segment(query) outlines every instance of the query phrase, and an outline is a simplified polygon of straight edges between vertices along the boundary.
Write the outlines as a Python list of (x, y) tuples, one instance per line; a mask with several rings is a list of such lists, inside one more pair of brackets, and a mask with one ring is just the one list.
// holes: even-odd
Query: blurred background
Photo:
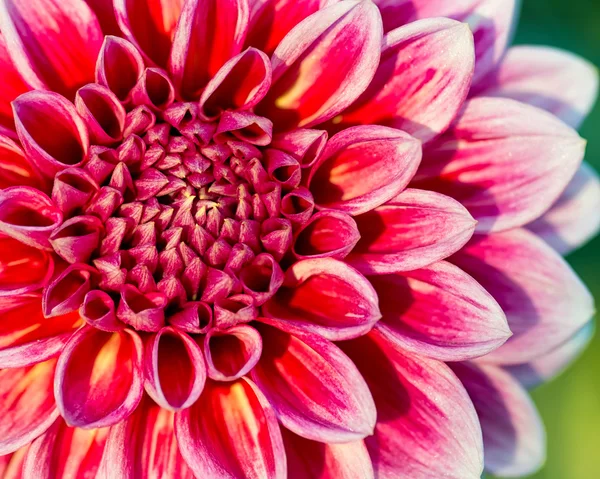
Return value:
[[(592, 479), (600, 477), (600, 334), (596, 334), (590, 346), (577, 363), (556, 380), (537, 389), (533, 394), (545, 422), (548, 436), (548, 456), (546, 467), (539, 473), (531, 477), (537, 479)], [(523, 0), (521, 17), (514, 43), (551, 45), (571, 51), (584, 57), (600, 67), (600, 0)], [(570, 256), (568, 260), (590, 288), (595, 296), (597, 306), (600, 310), (600, 237)], [(588, 140), (587, 160), (600, 172), (600, 103), (595, 108), (581, 129), (580, 134)]]

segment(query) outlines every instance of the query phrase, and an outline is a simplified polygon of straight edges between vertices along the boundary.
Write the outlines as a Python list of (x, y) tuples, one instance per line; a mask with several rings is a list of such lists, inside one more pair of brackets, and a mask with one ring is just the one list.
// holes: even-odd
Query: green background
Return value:
[[(600, 334), (597, 334), (588, 349), (576, 364), (556, 380), (539, 388), (533, 395), (545, 422), (548, 436), (548, 455), (545, 469), (532, 477), (536, 479), (591, 479), (600, 478)], [(600, 0), (524, 0), (516, 36), (515, 43), (552, 45), (577, 53), (600, 67)], [(570, 256), (569, 261), (593, 292), (597, 305), (600, 305), (600, 237)], [(596, 106), (580, 131), (582, 136), (588, 140), (587, 160), (600, 172), (600, 104)]]

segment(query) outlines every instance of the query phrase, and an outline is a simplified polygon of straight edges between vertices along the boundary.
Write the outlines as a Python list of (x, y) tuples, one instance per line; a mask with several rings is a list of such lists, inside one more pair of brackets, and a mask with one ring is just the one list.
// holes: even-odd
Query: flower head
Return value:
[[(337, 0), (0, 0), (0, 341), (0, 455), (0, 471), (22, 471), (24, 477), (96, 477), (307, 478), (480, 477), (484, 464), (492, 472), (518, 476), (538, 467), (543, 457), (542, 425), (524, 389), (564, 368), (586, 342), (594, 301), (565, 261), (537, 235), (564, 253), (596, 233), (585, 214), (598, 208), (600, 187), (590, 168), (579, 169), (585, 144), (574, 130), (593, 102), (597, 80), (585, 62), (554, 50), (521, 47), (507, 50), (514, 3), (497, 0), (454, 2)], [(581, 72), (578, 89), (555, 89), (574, 68)]]

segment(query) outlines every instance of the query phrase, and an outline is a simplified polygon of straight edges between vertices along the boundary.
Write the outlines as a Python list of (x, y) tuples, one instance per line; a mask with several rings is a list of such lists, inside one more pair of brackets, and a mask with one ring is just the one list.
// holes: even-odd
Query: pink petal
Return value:
[(3, 189), (13, 186), (29, 186), (42, 189), (42, 182), (38, 174), (24, 154), (22, 148), (18, 145), (10, 138), (0, 133), (0, 188)]
[(50, 281), (55, 269), (55, 263), (51, 254), (24, 244), (19, 241), (9, 237), (0, 237), (0, 290), (0, 297), (7, 296), (15, 296), (40, 289)]
[(143, 372), (142, 367), (143, 345), (136, 333), (129, 330), (113, 333), (104, 332), (85, 325), (73, 336), (64, 349), (58, 361), (54, 385), (54, 392), (59, 410), (68, 425), (86, 428), (104, 427), (118, 423), (128, 417), (137, 406), (143, 394)]
[(176, 87), (184, 99), (191, 100), (197, 99), (205, 86), (226, 62), (239, 53), (242, 49), (248, 26), (248, 0), (189, 0), (184, 4), (173, 39), (173, 43), (169, 63), (170, 71)]
[(475, 60), (472, 33), (464, 23), (442, 18), (434, 18), (415, 22), (388, 33), (384, 38), (384, 45), (379, 66), (373, 81), (357, 102), (333, 120), (333, 127), (337, 129), (355, 124), (383, 124), (401, 129), (425, 142), (444, 132), (456, 116), (468, 94), (472, 79)]
[(93, 81), (95, 60), (101, 46), (103, 36), (97, 18), (84, 0), (33, 0), (26, 2), (15, 0), (1, 0), (0, 5), (0, 27), (10, 47), (9, 52), (11, 58), (24, 80), (35, 89), (47, 89), (58, 92), (72, 98), (76, 90), (83, 85)]
[(271, 143), (273, 125), (271, 121), (263, 117), (258, 116), (248, 112), (224, 112), (221, 116), (217, 130), (213, 138), (218, 143), (224, 143), (229, 140), (240, 140), (254, 145), (265, 146)]
[(52, 391), (52, 382), (56, 363), (55, 359), (24, 368), (0, 370), (0, 455), (8, 454), (13, 452), (32, 441), (52, 425), (58, 415)]
[(69, 427), (62, 418), (58, 418), (51, 427), (31, 444), (26, 455), (23, 470), (24, 477), (34, 477), (38, 479), (52, 479), (58, 477), (82, 477), (89, 476), (94, 477), (98, 470), (105, 446), (108, 433), (108, 429), (94, 429), (88, 430)]
[(264, 319), (264, 324), (257, 325), (264, 342), (263, 354), (251, 374), (253, 379), (272, 405), (282, 425), (305, 438), (326, 443), (343, 443), (358, 440), (372, 434), (376, 419), (376, 411), (369, 389), (351, 361), (334, 345), (316, 335), (307, 333), (295, 328), (287, 328), (290, 333), (277, 329), (278, 324)]
[(274, 413), (262, 393), (248, 379), (240, 379), (234, 382), (227, 383), (207, 382), (205, 390), (198, 401), (191, 407), (175, 415), (175, 432), (181, 453), (187, 463), (197, 476), (218, 479), (235, 478), (283, 479), (287, 478), (285, 453), (280, 430)]
[(173, 328), (167, 327), (152, 335), (146, 343), (145, 350), (144, 364), (146, 381), (145, 386), (148, 393), (162, 408), (173, 410), (177, 410), (189, 407), (197, 400), (201, 393), (206, 379), (206, 368), (202, 352), (197, 343), (186, 334)]
[(327, 339), (336, 341), (353, 338), (364, 334), (370, 330), (381, 317), (376, 293), (367, 279), (355, 270), (342, 262), (331, 258), (318, 258), (299, 261), (289, 268), (286, 274), (284, 283), (275, 296), (263, 306), (263, 313), (270, 318), (275, 318), (274, 322), (282, 325), (289, 324), (322, 336)]
[(341, 347), (355, 363), (366, 381), (374, 397), (378, 415), (374, 435), (364, 439), (372, 459), (376, 477), (384, 479), (407, 478), (421, 479), (442, 477), (456, 479), (480, 479), (483, 467), (483, 451), (480, 426), (473, 406), (461, 383), (444, 363), (410, 354), (397, 347), (374, 331), (368, 335), (349, 342), (341, 343)]
[(271, 143), (272, 147), (290, 154), (298, 160), (302, 168), (311, 168), (320, 156), (328, 140), (328, 135), (326, 131), (320, 130), (314, 130), (302, 128), (294, 130), (280, 133), (274, 136)]
[(527, 225), (527, 228), (543, 239), (561, 254), (565, 255), (582, 246), (597, 234), (600, 229), (600, 217), (597, 213), (600, 209), (600, 179), (595, 171), (588, 164), (583, 163), (560, 197), (548, 211), (535, 221)]
[(3, 479), (22, 479), (22, 474), (23, 464), (29, 445), (27, 444), (13, 453), (6, 455), (0, 457), (0, 474)]
[(497, 69), (477, 90), (477, 95), (511, 98), (549, 111), (574, 128), (579, 127), (594, 105), (598, 94), (598, 72), (594, 65), (575, 55), (555, 48), (536, 46), (516, 46), (510, 48)]
[(195, 334), (204, 334), (211, 328), (213, 321), (213, 312), (211, 307), (207, 303), (197, 302), (189, 302), (178, 312), (172, 315), (169, 319), (169, 323), (182, 331)]
[(127, 284), (121, 290), (121, 299), (117, 311), (117, 317), (122, 321), (141, 331), (151, 332), (160, 330), (165, 324), (165, 313), (164, 309), (167, 304), (167, 299), (165, 295), (161, 293), (149, 293), (145, 294), (133, 285)]
[(52, 247), (49, 242), (49, 238), (52, 233), (62, 222), (62, 213), (46, 195), (35, 188), (15, 186), (0, 191), (0, 232), (34, 248), (51, 251)]
[(92, 290), (87, 293), (79, 310), (80, 316), (90, 325), (97, 329), (109, 332), (114, 332), (122, 330), (126, 325), (118, 320), (116, 316), (114, 300), (109, 294), (101, 290)]
[(50, 242), (56, 253), (69, 263), (87, 263), (100, 244), (100, 239), (104, 231), (102, 223), (97, 217), (82, 215), (73, 218), (65, 222), (57, 229), (53, 233), (50, 237)]
[(355, 218), (360, 232), (360, 240), (346, 260), (350, 264), (365, 274), (383, 274), (401, 271), (410, 271), (426, 266), (449, 256), (460, 249), (472, 236), (476, 223), (466, 209), (458, 202), (444, 195), (424, 190), (407, 189), (393, 199), (375, 209)]
[(280, 210), (282, 216), (289, 220), (293, 225), (298, 226), (306, 224), (312, 216), (314, 209), (314, 199), (309, 190), (303, 187), (299, 187), (286, 195), (281, 199)]
[(315, 203), (320, 207), (340, 210), (353, 215), (364, 213), (384, 203), (400, 193), (412, 178), (421, 160), (421, 146), (419, 141), (401, 131), (381, 126), (359, 126), (342, 131), (330, 139), (323, 153), (312, 169), (309, 178), (310, 189), (315, 199)]
[(12, 130), (14, 129), (14, 123), (11, 102), (21, 94), (27, 92), (29, 88), (18, 72), (10, 57), (9, 48), (3, 35), (0, 33), (0, 71), (2, 71), (2, 76), (0, 94), (0, 125)]
[(98, 145), (109, 145), (117, 141), (121, 140), (125, 122), (126, 113), (117, 96), (106, 87), (96, 84), (90, 84), (78, 89), (75, 100), (75, 104), (78, 112), (86, 122), (92, 143)]
[(146, 68), (132, 92), (132, 100), (135, 105), (146, 105), (155, 113), (163, 111), (171, 105), (175, 99), (175, 89), (167, 73), (163, 70), (155, 68)]
[(44, 288), (42, 299), (42, 305), (45, 317), (49, 318), (54, 316), (66, 314), (78, 310), (85, 296), (91, 288), (92, 280), (96, 270), (90, 266), (85, 264), (73, 264), (68, 267), (57, 276), (48, 286)]
[(52, 177), (58, 172), (70, 166), (76, 167), (81, 165), (88, 155), (89, 139), (87, 129), (83, 120), (78, 114), (74, 106), (62, 96), (51, 92), (33, 91), (20, 96), (12, 104), (15, 117), (16, 129), (26, 154), (36, 167), (46, 176)]
[(270, 254), (262, 253), (258, 255), (242, 269), (239, 275), (239, 279), (245, 293), (253, 298), (255, 306), (261, 306), (275, 294), (283, 282), (284, 276), (279, 264)]
[(486, 471), (504, 477), (519, 477), (533, 474), (542, 466), (545, 458), (545, 435), (543, 425), (535, 406), (527, 393), (511, 375), (494, 366), (475, 365), (471, 363), (456, 363), (451, 367), (462, 381), (470, 396), (477, 411), (483, 432)]
[(576, 133), (553, 116), (539, 109), (507, 99), (477, 98), (467, 103), (462, 115), (448, 132), (426, 148), (423, 154), (423, 161), (414, 183), (416, 187), (438, 191), (459, 200), (478, 221), (477, 232), (500, 231), (523, 225), (537, 218), (556, 201), (580, 165), (585, 149), (585, 142)]
[(378, 64), (382, 33), (381, 18), (377, 9), (370, 1), (348, 0), (325, 8), (310, 16), (293, 28), (279, 44), (272, 57), (273, 71), (273, 86), (257, 112), (272, 119), (280, 132), (297, 126), (308, 127), (330, 119), (351, 104), (365, 89), (372, 79)]
[(502, 364), (517, 364), (529, 361), (559, 346), (587, 323), (594, 313), (593, 298), (567, 263), (553, 250), (540, 239), (525, 230), (518, 229), (483, 237), (477, 237), (459, 253), (450, 260), (476, 279), (498, 302), (506, 314), (513, 335), (506, 344), (486, 356), (484, 360)]
[(52, 190), (52, 199), (55, 203), (62, 211), (65, 217), (75, 216), (81, 214), (96, 195), (99, 189), (98, 183), (84, 169), (74, 167), (65, 169), (55, 175)]
[(102, 32), (106, 35), (120, 35), (120, 30), (117, 24), (112, 0), (85, 0), (86, 2), (95, 14), (102, 28)]
[(218, 381), (232, 381), (247, 374), (256, 364), (262, 353), (262, 341), (260, 335), (253, 327), (246, 325), (236, 325), (225, 330), (211, 329), (204, 339), (204, 354), (207, 364), (208, 373), (211, 378)]
[(422, 269), (392, 275), (374, 276), (369, 278), (376, 290), (379, 298), (382, 317), (377, 327), (388, 339), (407, 351), (445, 361), (456, 361), (481, 356), (495, 349), (504, 343), (511, 335), (504, 313), (496, 302), (476, 281), (456, 267), (445, 261), (441, 261)]

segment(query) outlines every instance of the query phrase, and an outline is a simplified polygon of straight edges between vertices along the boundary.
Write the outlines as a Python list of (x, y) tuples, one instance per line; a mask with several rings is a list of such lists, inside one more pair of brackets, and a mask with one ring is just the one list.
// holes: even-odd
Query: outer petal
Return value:
[(585, 142), (576, 133), (553, 116), (539, 109), (509, 99), (479, 98), (468, 102), (460, 118), (448, 132), (425, 149), (423, 161), (414, 183), (417, 187), (439, 191), (459, 200), (479, 222), (476, 230), (482, 232), (505, 230), (523, 225), (537, 218), (556, 201), (580, 165), (585, 149)]
[(467, 25), (453, 20), (442, 18), (434, 18), (415, 22), (388, 33), (385, 38), (379, 67), (372, 82), (360, 98), (348, 109), (334, 119), (332, 127), (336, 129), (354, 124), (383, 124), (404, 130), (423, 141), (428, 141), (446, 130), (456, 116), (468, 94), (475, 62), (472, 34)]
[(0, 370), (0, 455), (11, 453), (32, 441), (50, 427), (57, 417), (58, 413), (52, 393), (52, 381), (57, 360), (52, 360), (25, 368)]
[(382, 274), (400, 271), (410, 271), (426, 266), (449, 256), (460, 249), (472, 236), (476, 223), (466, 209), (458, 202), (444, 195), (423, 190), (408, 189), (385, 204), (356, 218), (360, 234), (360, 241), (345, 260), (364, 274)]
[(505, 364), (517, 364), (529, 361), (559, 346), (587, 323), (594, 313), (593, 298), (566, 262), (539, 238), (525, 230), (519, 229), (483, 237), (477, 237), (459, 253), (450, 260), (476, 279), (498, 302), (506, 314), (513, 337), (497, 350), (486, 356), (484, 360)]
[(461, 383), (444, 363), (403, 352), (375, 331), (368, 335), (349, 342), (341, 343), (342, 348), (356, 364), (371, 390), (377, 407), (378, 417), (374, 435), (364, 440), (373, 461), (376, 477), (383, 479), (395, 479), (399, 477), (415, 479), (426, 479), (442, 477), (456, 479), (479, 479), (483, 466), (483, 457), (481, 432), (475, 411)]
[(175, 431), (181, 453), (185, 460), (198, 478), (230, 479), (285, 479), (287, 475), (284, 448), (280, 430), (273, 412), (266, 399), (249, 380), (240, 379), (230, 383), (218, 383), (209, 381), (199, 400), (190, 408), (176, 414), (175, 419)]
[(95, 14), (102, 28), (102, 32), (106, 35), (120, 35), (120, 30), (116, 21), (115, 11), (112, 0), (85, 0)]
[(13, 63), (10, 57), (8, 46), (4, 37), (0, 33), (0, 71), (2, 71), (2, 76), (0, 94), (0, 125), (14, 130), (14, 122), (10, 103), (19, 95), (29, 90), (29, 88), (20, 75)]
[(54, 272), (54, 260), (51, 254), (24, 244), (19, 241), (9, 237), (0, 237), (0, 296), (17, 295), (37, 290), (46, 285), (49, 281)]
[(48, 89), (72, 97), (77, 89), (84, 84), (93, 81), (95, 61), (101, 45), (103, 37), (97, 18), (84, 0), (33, 0), (25, 2), (17, 0), (1, 0), (0, 5), (0, 27), (10, 47), (9, 52), (12, 60), (25, 81), (32, 87), (38, 89)]
[(412, 178), (416, 171), (421, 160), (421, 146), (419, 141), (402, 131), (380, 126), (359, 126), (344, 130), (332, 137), (311, 171), (309, 178), (310, 189), (318, 206), (322, 208), (335, 209), (355, 215), (364, 213), (384, 203), (400, 193)]
[(556, 250), (564, 256), (586, 243), (598, 233), (600, 226), (600, 180), (597, 173), (584, 162), (560, 197), (546, 213), (526, 227), (541, 237)]
[[(15, 143), (12, 139), (7, 136), (0, 133), (0, 188), (4, 189), (11, 186), (24, 186), (41, 187), (41, 182), (37, 173), (29, 161), (25, 156), (21, 147)], [(11, 123), (12, 121), (12, 112), (11, 114)]]
[(386, 337), (403, 349), (418, 354), (445, 361), (454, 361), (481, 356), (495, 349), (504, 343), (511, 335), (504, 313), (494, 299), (472, 278), (455, 266), (442, 261), (425, 268), (400, 274), (369, 277), (378, 294), (382, 317), (377, 327)]
[(289, 32), (273, 53), (273, 86), (257, 112), (272, 119), (279, 130), (287, 130), (297, 126), (308, 127), (330, 119), (357, 99), (372, 79), (378, 64), (382, 33), (381, 19), (376, 7), (370, 1), (349, 0), (334, 4), (308, 17)]
[(283, 428), (282, 431), (289, 470), (288, 479), (374, 479), (373, 467), (366, 447), (363, 441), (358, 441), (342, 444), (328, 444), (305, 439)]
[(22, 479), (23, 477), (22, 472), (25, 456), (30, 445), (27, 445), (11, 454), (0, 456), (0, 474), (3, 479)]
[(59, 410), (69, 425), (87, 428), (103, 427), (117, 423), (126, 418), (137, 406), (143, 394), (142, 353), (142, 343), (136, 333), (128, 330), (114, 333), (105, 332), (86, 326), (74, 335), (64, 349), (59, 359), (54, 385), (54, 392)]
[(486, 471), (504, 477), (520, 477), (534, 473), (542, 466), (545, 454), (545, 435), (542, 422), (534, 405), (527, 393), (511, 375), (494, 366), (485, 366), (461, 363), (451, 365), (454, 371), (462, 381), (470, 396), (477, 411), (483, 432)]
[(183, 97), (190, 100), (198, 99), (203, 88), (208, 82), (228, 60), (239, 53), (242, 49), (248, 26), (248, 17), (249, 13), (248, 0), (189, 0), (184, 5), (174, 36), (169, 65), (175, 85)]
[(24, 478), (48, 479), (74, 477), (95, 477), (99, 467), (106, 441), (108, 429), (95, 429), (87, 430), (69, 427), (62, 418), (58, 418), (48, 430), (34, 441), (27, 451), (23, 468)]
[(481, 86), (476, 93), (481, 96), (494, 96), (510, 98), (547, 110), (574, 128), (578, 128), (590, 111), (597, 99), (599, 82), (597, 68), (582, 58), (567, 52), (553, 48), (540, 46), (517, 46), (509, 49), (498, 68)]
[(263, 338), (264, 349), (260, 360), (252, 372), (252, 378), (268, 399), (284, 426), (303, 437), (325, 443), (344, 443), (362, 439), (373, 432), (376, 420), (375, 404), (367, 385), (352, 362), (333, 344), (315, 335), (293, 328), (287, 328), (288, 332), (277, 329), (280, 325), (270, 322), (257, 326)]
[(381, 316), (378, 305), (378, 298), (373, 288), (367, 279), (355, 270), (342, 262), (331, 258), (321, 258), (298, 261), (287, 271), (284, 283), (275, 296), (263, 306), (263, 313), (281, 323), (300, 327), (310, 332), (316, 333), (330, 340), (343, 340), (359, 336), (369, 331)]

